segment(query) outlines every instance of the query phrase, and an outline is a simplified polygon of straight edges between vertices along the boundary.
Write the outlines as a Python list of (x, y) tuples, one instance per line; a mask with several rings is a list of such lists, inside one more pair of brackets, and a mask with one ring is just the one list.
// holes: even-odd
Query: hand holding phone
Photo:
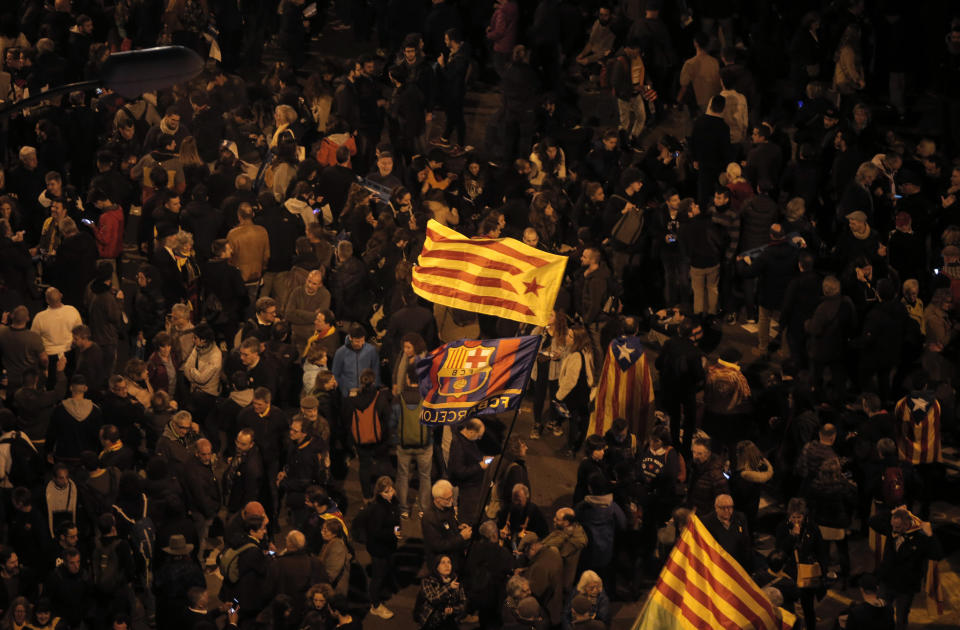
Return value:
[(484, 464), (489, 465), (493, 462), (494, 458), (493, 456), (489, 456), (484, 458), (483, 459)]

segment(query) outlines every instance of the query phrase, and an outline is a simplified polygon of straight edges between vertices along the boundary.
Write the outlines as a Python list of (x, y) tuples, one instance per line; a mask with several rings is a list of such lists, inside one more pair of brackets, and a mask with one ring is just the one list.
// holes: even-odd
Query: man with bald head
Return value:
[(542, 540), (543, 545), (556, 548), (563, 561), (563, 579), (564, 597), (567, 598), (572, 590), (580, 555), (588, 542), (587, 535), (581, 524), (576, 521), (575, 511), (571, 508), (565, 507), (557, 510), (554, 517), (553, 522), (555, 529)]
[(293, 529), (286, 536), (284, 549), (276, 558), (276, 594), (282, 594), (290, 597), (294, 608), (292, 618), (301, 618), (306, 602), (306, 590), (312, 585), (324, 580), (326, 574), (323, 563), (307, 549), (305, 535), (298, 530)]
[(308, 340), (314, 331), (314, 322), (317, 310), (329, 310), (331, 299), (330, 292), (323, 286), (324, 274), (320, 269), (309, 272), (303, 285), (294, 289), (289, 296), (283, 308), (283, 316), (292, 325), (292, 342), (302, 354)]
[(718, 494), (714, 502), (714, 511), (702, 519), (704, 524), (720, 545), (749, 572), (752, 571), (753, 561), (752, 541), (748, 528), (746, 517), (742, 512), (734, 510), (734, 502), (732, 496), (728, 494)]
[(44, 294), (47, 308), (35, 315), (31, 326), (32, 330), (40, 335), (45, 353), (49, 356), (64, 356), (71, 346), (72, 342), (72, 329), (83, 324), (80, 314), (75, 307), (63, 303), (63, 294), (56, 287), (49, 287)]
[(35, 369), (39, 372), (45, 372), (47, 368), (47, 356), (40, 336), (37, 332), (27, 329), (30, 316), (26, 306), (20, 305), (13, 309), (10, 315), (8, 326), (0, 326), (0, 356), (2, 356), (2, 364), (7, 373), (7, 391), (11, 394), (22, 385), (22, 377), (24, 370)]

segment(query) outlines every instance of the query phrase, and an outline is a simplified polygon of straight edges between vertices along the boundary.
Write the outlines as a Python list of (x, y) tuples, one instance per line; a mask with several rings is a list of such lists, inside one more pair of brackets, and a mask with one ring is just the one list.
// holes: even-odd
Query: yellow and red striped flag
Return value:
[(899, 457), (903, 461), (916, 465), (936, 463), (942, 461), (941, 439), (941, 406), (931, 392), (917, 391), (906, 396), (897, 403), (894, 410), (895, 418), (899, 421), (898, 440)]
[(437, 304), (536, 325), (547, 325), (561, 283), (567, 258), (544, 252), (511, 238), (491, 239), (469, 238), (431, 219), (427, 226), (426, 240), (412, 275), (412, 287), (417, 294)]
[(630, 431), (636, 435), (639, 443), (646, 439), (650, 425), (649, 421), (653, 413), (654, 389), (649, 365), (642, 341), (636, 336), (623, 336), (610, 341), (598, 383), (595, 408), (590, 421), (590, 433), (603, 436), (616, 418), (622, 417), (628, 420)]
[(690, 515), (688, 523), (668, 558), (665, 566), (633, 626), (633, 630), (789, 630), (797, 619), (793, 614), (775, 606), (741, 566), (721, 547), (696, 515)]

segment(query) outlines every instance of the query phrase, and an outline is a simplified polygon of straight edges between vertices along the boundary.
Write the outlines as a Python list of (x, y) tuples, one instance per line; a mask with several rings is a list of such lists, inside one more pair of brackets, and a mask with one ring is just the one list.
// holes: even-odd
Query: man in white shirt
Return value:
[(56, 287), (49, 287), (45, 293), (45, 299), (48, 307), (35, 315), (31, 329), (40, 335), (47, 356), (62, 356), (71, 348), (73, 328), (83, 324), (81, 317), (76, 308), (62, 303), (62, 294)]

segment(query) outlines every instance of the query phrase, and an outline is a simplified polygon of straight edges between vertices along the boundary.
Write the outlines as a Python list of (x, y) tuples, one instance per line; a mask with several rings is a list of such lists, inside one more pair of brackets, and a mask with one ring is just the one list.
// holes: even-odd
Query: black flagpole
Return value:
[[(527, 374), (508, 431), (501, 447), (497, 463), (482, 498), (479, 508), (480, 511), (475, 523), (472, 526), (474, 536), (470, 539), (465, 556), (468, 561), (472, 547), (480, 526), (486, 518), (485, 510), (491, 493), (496, 485), (497, 479), (504, 457), (504, 450), (512, 435), (525, 395), (533, 368), (531, 367)], [(536, 361), (536, 354), (533, 360)], [(538, 343), (538, 353), (540, 345)]]

